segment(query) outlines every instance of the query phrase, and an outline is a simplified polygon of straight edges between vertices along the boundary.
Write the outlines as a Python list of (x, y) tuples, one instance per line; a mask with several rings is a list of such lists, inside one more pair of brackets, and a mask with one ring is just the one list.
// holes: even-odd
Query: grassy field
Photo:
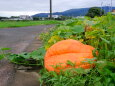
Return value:
[(18, 27), (23, 27), (27, 26), (40, 25), (44, 25), (53, 24), (57, 24), (61, 22), (62, 21), (50, 20), (46, 20), (42, 21), (0, 21), (0, 28), (5, 28)]

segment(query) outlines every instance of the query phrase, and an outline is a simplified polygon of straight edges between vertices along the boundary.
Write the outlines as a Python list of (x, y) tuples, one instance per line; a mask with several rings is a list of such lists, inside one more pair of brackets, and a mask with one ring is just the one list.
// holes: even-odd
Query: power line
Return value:
[(110, 0), (108, 4), (108, 1), (103, 1), (101, 4), (102, 6), (103, 2), (107, 5), (106, 6), (110, 7), (109, 8), (109, 12), (113, 11), (112, 10), (113, 0)]

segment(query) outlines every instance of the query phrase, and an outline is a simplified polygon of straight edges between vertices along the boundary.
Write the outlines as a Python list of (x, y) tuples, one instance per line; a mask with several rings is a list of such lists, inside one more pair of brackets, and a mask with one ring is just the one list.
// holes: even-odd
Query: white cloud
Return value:
[[(26, 15), (30, 15), (30, 16), (38, 13), (42, 13), (42, 12), (32, 11), (31, 12), (25, 11), (16, 11), (18, 12), (12, 11), (0, 11), (0, 16), (8, 17), (13, 16)], [(44, 12), (44, 13), (48, 13), (46, 12)]]
[[(27, 14), (31, 15), (35, 13), (48, 12), (49, 10), (49, 0), (0, 0), (0, 16), (4, 16), (17, 15), (23, 14), (27, 13)], [(110, 1), (112, 0), (52, 0), (53, 2), (53, 12), (62, 11), (74, 8), (81, 8), (90, 7), (97, 6), (101, 6), (101, 2), (103, 2), (103, 6), (105, 6), (110, 5)], [(115, 6), (115, 0), (113, 0), (113, 6)]]

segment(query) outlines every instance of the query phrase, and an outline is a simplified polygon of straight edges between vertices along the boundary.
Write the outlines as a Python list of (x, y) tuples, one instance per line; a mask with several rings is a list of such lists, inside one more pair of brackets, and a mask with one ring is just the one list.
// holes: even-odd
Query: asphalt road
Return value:
[(37, 33), (38, 35), (46, 29), (49, 28), (53, 27), (55, 25), (41, 25), (39, 26), (32, 26), (26, 27), (14, 28), (10, 28), (0, 29), (0, 47), (11, 48), (11, 52), (16, 53), (21, 53), (34, 39)]
[[(49, 28), (53, 27), (55, 25), (42, 25), (38, 26), (32, 26), (26, 27), (14, 28), (10, 28), (0, 29), (0, 47), (4, 47), (11, 48), (11, 52), (14, 53), (20, 53), (26, 50), (27, 51), (34, 49), (33, 50), (37, 47), (38, 47), (38, 46), (40, 42), (40, 40), (35, 40), (36, 35), (38, 35), (42, 32), (46, 31)], [(38, 86), (40, 85), (38, 79), (40, 77), (39, 74), (33, 71), (34, 72), (27, 72), (23, 70), (21, 71), (17, 70), (16, 72), (16, 70), (12, 64), (7, 61), (8, 60), (2, 59), (4, 60), (0, 60), (0, 86)]]

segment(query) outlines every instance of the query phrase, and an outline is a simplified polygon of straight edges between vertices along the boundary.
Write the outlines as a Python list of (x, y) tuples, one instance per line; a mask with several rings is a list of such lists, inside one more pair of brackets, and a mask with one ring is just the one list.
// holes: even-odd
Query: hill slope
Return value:
[[(70, 16), (75, 16), (73, 17), (80, 16), (85, 16), (89, 9), (90, 8), (81, 8), (79, 9), (72, 9), (65, 11), (61, 12), (57, 12), (53, 13), (53, 15), (57, 15)], [(36, 14), (32, 16), (34, 17), (48, 17), (49, 13), (39, 13), (41, 14)], [(110, 7), (108, 6), (103, 7), (101, 8), (105, 10), (105, 13), (109, 12)], [(115, 9), (115, 7), (112, 7), (112, 9)]]

